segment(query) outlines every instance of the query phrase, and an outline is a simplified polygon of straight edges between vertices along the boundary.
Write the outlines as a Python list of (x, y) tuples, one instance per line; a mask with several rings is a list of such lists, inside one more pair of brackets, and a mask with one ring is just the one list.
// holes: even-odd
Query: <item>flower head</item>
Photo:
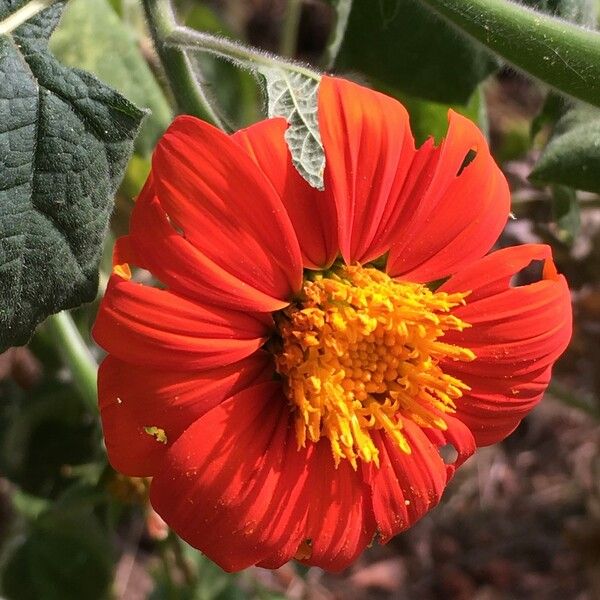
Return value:
[[(567, 345), (571, 331), (570, 294), (545, 245), (524, 245), (487, 254), (506, 223), (510, 203), (508, 186), (478, 129), (464, 117), (450, 111), (448, 135), (438, 148), (430, 140), (416, 150), (404, 108), (395, 100), (344, 80), (323, 77), (319, 93), (319, 121), (327, 161), (324, 192), (310, 188), (293, 167), (284, 139), (286, 121), (271, 118), (230, 136), (192, 117), (178, 117), (156, 147), (150, 176), (134, 208), (129, 235), (117, 241), (115, 266), (93, 333), (109, 354), (99, 370), (99, 399), (108, 453), (113, 467), (130, 476), (152, 476), (151, 500), (156, 510), (177, 533), (229, 571), (254, 564), (275, 568), (293, 557), (334, 571), (346, 567), (375, 537), (383, 543), (415, 522), (437, 503), (454, 471), (480, 446), (503, 440), (539, 401), (549, 381), (552, 365)], [(514, 275), (536, 260), (544, 263), (541, 280), (518, 288), (511, 284)], [(150, 272), (159, 285), (144, 285), (132, 279), (130, 265)], [(439, 450), (451, 444), (457, 460), (446, 465)]]

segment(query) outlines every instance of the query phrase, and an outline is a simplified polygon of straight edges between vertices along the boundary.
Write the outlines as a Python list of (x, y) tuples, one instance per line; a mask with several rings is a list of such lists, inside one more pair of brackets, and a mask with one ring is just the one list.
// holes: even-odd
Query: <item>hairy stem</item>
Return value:
[(211, 122), (222, 129), (226, 128), (212, 100), (202, 86), (189, 58), (184, 51), (167, 44), (167, 40), (171, 34), (178, 27), (173, 9), (170, 0), (142, 0), (146, 17), (156, 49), (160, 59), (177, 105), (177, 111), (181, 114), (190, 114)]
[(231, 61), (242, 67), (253, 70), (260, 70), (260, 67), (283, 69), (301, 74), (316, 81), (320, 80), (320, 75), (311, 69), (299, 63), (286, 60), (253, 47), (240, 44), (226, 38), (217, 36), (183, 27), (177, 27), (167, 40), (168, 44), (182, 48), (186, 48), (213, 54)]

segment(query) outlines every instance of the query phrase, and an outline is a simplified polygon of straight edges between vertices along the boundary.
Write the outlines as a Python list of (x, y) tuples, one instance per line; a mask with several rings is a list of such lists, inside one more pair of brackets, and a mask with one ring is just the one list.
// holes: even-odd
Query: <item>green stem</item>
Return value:
[(322, 61), (322, 64), (325, 69), (330, 69), (333, 67), (343, 41), (352, 7), (353, 0), (336, 0), (334, 7), (335, 13), (335, 20)]
[(211, 99), (200, 83), (189, 58), (183, 50), (168, 45), (166, 41), (174, 30), (178, 27), (173, 9), (169, 0), (142, 0), (142, 2), (153, 40), (177, 105), (177, 111), (181, 114), (190, 114), (211, 122), (222, 129), (226, 129), (225, 125), (216, 110)]
[(67, 311), (50, 316), (46, 321), (45, 325), (50, 334), (54, 345), (58, 350), (64, 361), (71, 371), (74, 383), (87, 407), (92, 411), (97, 412), (97, 363), (84, 341), (71, 316)]
[(32, 0), (17, 10), (2, 21), (0, 23), (0, 35), (9, 34), (37, 14), (58, 1), (59, 0)]
[(507, 0), (421, 0), (421, 2), (484, 45), (514, 65), (546, 83), (578, 99), (600, 106), (600, 34), (555, 17), (549, 16)]
[(301, 74), (306, 77), (319, 81), (321, 76), (316, 72), (301, 64), (292, 61), (286, 60), (253, 47), (242, 45), (223, 37), (216, 36), (184, 27), (177, 27), (167, 40), (167, 44), (183, 48), (188, 48), (213, 54), (234, 62), (243, 67), (255, 70), (261, 67), (283, 69)]
[(287, 0), (286, 11), (282, 31), (280, 46), (280, 52), (282, 56), (295, 57), (297, 46), (298, 31), (302, 9), (302, 0)]

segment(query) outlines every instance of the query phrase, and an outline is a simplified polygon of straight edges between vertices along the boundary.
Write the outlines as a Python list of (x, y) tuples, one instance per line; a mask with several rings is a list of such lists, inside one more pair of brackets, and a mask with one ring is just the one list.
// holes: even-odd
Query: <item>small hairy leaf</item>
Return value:
[(318, 189), (322, 190), (324, 186), (323, 178), (325, 166), (325, 156), (319, 130), (318, 117), (318, 94), (319, 80), (282, 68), (271, 68), (261, 67), (260, 71), (266, 79), (268, 100), (268, 111), (269, 117), (284, 117), (289, 125), (284, 135), (292, 156), (293, 163), (298, 171), (310, 185)]
[[(104, 237), (112, 207), (112, 199), (132, 150), (132, 141), (145, 114), (116, 92), (85, 72), (63, 66), (47, 49), (48, 38), (60, 17), (65, 2), (57, 2), (7, 35), (0, 35), (0, 351), (26, 342), (37, 324), (50, 314), (92, 300), (96, 294), (98, 277), (97, 269)], [(0, 0), (0, 23), (28, 3), (24, 0)]]

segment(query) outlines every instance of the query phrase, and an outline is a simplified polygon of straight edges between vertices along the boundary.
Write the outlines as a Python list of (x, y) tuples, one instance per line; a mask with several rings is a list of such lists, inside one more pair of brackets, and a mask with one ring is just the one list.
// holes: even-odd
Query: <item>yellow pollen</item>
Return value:
[(423, 428), (448, 429), (443, 415), (455, 412), (455, 402), (469, 387), (459, 380), (444, 373), (439, 365), (441, 360), (471, 361), (476, 357), (471, 350), (439, 341), (447, 330), (462, 330), (470, 325), (450, 313), (453, 308), (464, 304), (468, 292), (455, 293), (435, 292), (420, 284), (395, 280), (377, 269), (343, 265), (325, 276), (317, 274), (312, 281), (305, 282), (299, 301), (278, 314), (277, 323), (282, 342), (276, 353), (276, 366), (284, 381), (284, 388), (294, 413), (296, 437), (299, 449), (324, 437), (328, 438), (336, 465), (346, 458), (356, 470), (358, 459), (379, 466), (379, 453), (371, 434), (375, 430), (382, 430), (404, 453), (411, 454), (409, 441), (403, 432), (403, 419), (409, 419)]

